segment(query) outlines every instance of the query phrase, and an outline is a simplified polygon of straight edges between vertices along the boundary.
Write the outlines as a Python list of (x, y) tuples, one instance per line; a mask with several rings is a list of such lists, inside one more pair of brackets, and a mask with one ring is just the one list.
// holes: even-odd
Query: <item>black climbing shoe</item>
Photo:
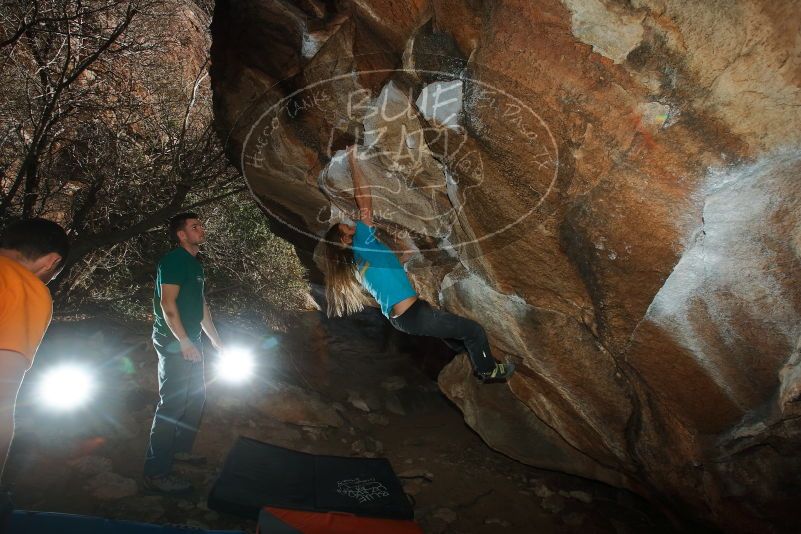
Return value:
[(484, 384), (491, 383), (506, 382), (511, 377), (515, 370), (515, 365), (512, 363), (496, 363), (495, 368), (491, 371), (479, 374), (479, 378)]

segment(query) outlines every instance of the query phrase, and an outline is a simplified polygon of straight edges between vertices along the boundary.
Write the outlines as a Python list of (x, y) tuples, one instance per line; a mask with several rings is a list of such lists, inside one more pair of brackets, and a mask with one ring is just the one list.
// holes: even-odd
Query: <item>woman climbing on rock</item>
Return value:
[(325, 237), (324, 251), (326, 275), (326, 292), (329, 316), (341, 316), (360, 311), (364, 307), (365, 299), (362, 288), (366, 289), (380, 305), (382, 312), (396, 329), (409, 334), (441, 338), (453, 346), (463, 346), (467, 351), (476, 376), (485, 383), (506, 381), (514, 372), (514, 363), (498, 363), (492, 356), (486, 334), (482, 326), (472, 320), (435, 308), (418, 296), (395, 253), (377, 238), (372, 219), (372, 197), (356, 161), (357, 153), (355, 144), (347, 151), (354, 188), (354, 196), (359, 212), (359, 220), (353, 225), (339, 223), (331, 227)]

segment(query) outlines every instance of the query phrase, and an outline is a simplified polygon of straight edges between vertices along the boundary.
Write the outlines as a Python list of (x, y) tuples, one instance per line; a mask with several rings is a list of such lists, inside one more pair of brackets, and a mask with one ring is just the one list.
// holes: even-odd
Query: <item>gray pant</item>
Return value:
[[(153, 342), (159, 359), (158, 366), (159, 390), (160, 400), (157, 406), (151, 430), (144, 468), (144, 476), (158, 476), (167, 474), (172, 470), (173, 456), (177, 453), (191, 451), (201, 419), (205, 400), (204, 366), (202, 361), (195, 363), (184, 360), (177, 340), (154, 335)], [(200, 339), (196, 343), (198, 350), (202, 350)]]

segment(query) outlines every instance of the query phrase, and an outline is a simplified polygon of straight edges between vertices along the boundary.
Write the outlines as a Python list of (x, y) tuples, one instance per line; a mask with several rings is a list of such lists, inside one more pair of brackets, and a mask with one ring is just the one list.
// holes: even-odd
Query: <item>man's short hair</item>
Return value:
[(199, 217), (196, 213), (190, 212), (182, 213), (173, 216), (169, 221), (168, 228), (170, 239), (179, 243), (178, 232), (185, 229), (186, 221), (192, 219), (199, 219)]
[(20, 253), (26, 260), (34, 261), (50, 253), (56, 252), (62, 259), (60, 263), (64, 263), (68, 257), (70, 246), (68, 237), (64, 229), (57, 223), (41, 218), (34, 218), (15, 222), (6, 228), (0, 241), (0, 248), (14, 250)]

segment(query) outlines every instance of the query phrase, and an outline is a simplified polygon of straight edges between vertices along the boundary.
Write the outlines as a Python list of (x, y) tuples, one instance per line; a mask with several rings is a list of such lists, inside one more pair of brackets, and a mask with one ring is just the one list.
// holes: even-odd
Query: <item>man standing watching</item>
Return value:
[(25, 372), (29, 369), (51, 319), (52, 313), (52, 299), (46, 284), (56, 277), (63, 267), (69, 251), (68, 237), (62, 227), (51, 221), (37, 218), (18, 222), (8, 227), (0, 241), (0, 478), (4, 468), (14, 429), (14, 411), (17, 394)]
[(204, 297), (204, 273), (202, 265), (196, 258), (200, 246), (205, 240), (205, 231), (196, 213), (183, 213), (173, 217), (169, 223), (170, 237), (180, 245), (162, 257), (158, 264), (153, 302), (155, 318), (152, 341), (158, 355), (159, 400), (152, 425), (144, 469), (144, 485), (146, 490), (169, 494), (180, 494), (192, 492), (191, 482), (171, 474), (174, 461), (202, 464), (206, 459), (191, 452), (201, 419), (205, 398), (204, 370), (201, 339), (201, 331), (205, 332), (215, 349), (222, 350), (222, 345)]

